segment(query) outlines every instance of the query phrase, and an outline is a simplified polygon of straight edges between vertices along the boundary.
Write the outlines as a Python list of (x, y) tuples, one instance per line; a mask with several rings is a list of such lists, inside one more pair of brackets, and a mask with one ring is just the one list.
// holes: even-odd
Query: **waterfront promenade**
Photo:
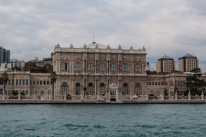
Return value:
[(51, 93), (47, 96), (42, 96), (37, 97), (36, 94), (32, 95), (23, 95), (19, 92), (17, 96), (11, 95), (5, 95), (5, 92), (3, 92), (3, 95), (0, 95), (0, 104), (89, 104), (87, 103), (96, 104), (172, 104), (197, 103), (206, 103), (206, 95), (205, 97), (203, 90), (202, 93), (199, 97), (199, 95), (192, 96), (190, 92), (189, 92), (187, 96), (181, 95), (183, 96), (178, 96), (177, 91), (174, 96), (170, 95), (166, 96), (162, 93), (158, 96), (151, 96), (150, 94), (142, 95), (138, 95), (140, 96), (129, 94), (131, 95), (127, 95), (115, 94), (117, 95), (107, 94), (103, 96), (101, 95), (83, 95), (83, 93), (79, 96), (66, 96), (68, 95), (55, 96), (53, 100)]

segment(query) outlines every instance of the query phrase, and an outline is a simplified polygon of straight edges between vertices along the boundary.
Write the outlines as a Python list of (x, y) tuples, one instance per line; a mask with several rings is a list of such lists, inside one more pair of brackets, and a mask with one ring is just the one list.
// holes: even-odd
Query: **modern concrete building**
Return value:
[(0, 48), (0, 65), (2, 63), (6, 63), (4, 62), (9, 63), (10, 61), (10, 51), (5, 49), (1, 47)]
[(11, 65), (11, 69), (12, 68), (16, 66), (20, 68), (23, 68), (25, 65), (25, 61), (21, 60), (13, 59), (10, 60)]
[(163, 58), (158, 59), (158, 61), (156, 63), (156, 70), (158, 73), (161, 72), (168, 72), (169, 73), (173, 71), (174, 69), (175, 71), (175, 63), (174, 59), (165, 55), (166, 56), (161, 57)]
[(198, 68), (199, 66), (199, 62), (197, 58), (197, 57), (194, 56), (188, 53), (189, 54), (187, 54), (184, 56), (178, 59), (178, 70), (184, 72), (188, 72), (195, 68)]

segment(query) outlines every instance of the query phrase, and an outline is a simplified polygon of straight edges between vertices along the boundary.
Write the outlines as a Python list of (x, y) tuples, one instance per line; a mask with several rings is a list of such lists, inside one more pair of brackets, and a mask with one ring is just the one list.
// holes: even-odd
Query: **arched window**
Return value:
[(67, 92), (67, 83), (65, 81), (62, 85), (62, 95), (66, 94)]
[(127, 63), (124, 63), (123, 66), (123, 71), (127, 71)]
[(88, 70), (91, 71), (93, 70), (93, 63), (89, 63), (88, 66)]
[(104, 71), (104, 63), (101, 63), (100, 66), (100, 71)]
[(137, 68), (137, 72), (140, 72), (140, 65), (138, 63)]
[(76, 71), (80, 71), (80, 63), (78, 62), (76, 62)]
[(136, 72), (140, 72), (140, 65), (138, 64), (135, 65), (135, 70)]
[(111, 95), (116, 95), (116, 90), (112, 90), (111, 93)]
[(105, 94), (104, 89), (104, 84), (102, 82), (100, 85), (100, 95), (104, 95)]
[(93, 86), (92, 83), (89, 83), (88, 88), (88, 95), (92, 95), (93, 90)]
[(110, 71), (116, 71), (116, 64), (114, 63), (112, 63), (112, 70)]
[(44, 91), (42, 90), (40, 94), (41, 94), (41, 100), (44, 100)]
[(135, 94), (138, 95), (140, 94), (140, 85), (141, 84), (137, 83), (135, 89)]
[(63, 61), (62, 66), (62, 70), (65, 70), (65, 63)]
[(78, 82), (76, 85), (76, 95), (80, 95), (80, 84)]
[(125, 83), (123, 87), (123, 95), (127, 95), (128, 93), (128, 85)]

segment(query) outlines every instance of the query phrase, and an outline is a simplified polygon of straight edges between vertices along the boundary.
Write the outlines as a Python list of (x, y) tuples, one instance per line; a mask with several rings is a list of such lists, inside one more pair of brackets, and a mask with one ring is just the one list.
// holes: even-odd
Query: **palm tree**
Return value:
[(50, 74), (51, 78), (52, 86), (52, 100), (54, 100), (54, 84), (57, 78), (56, 75), (57, 77), (56, 72), (51, 72), (51, 76)]
[(8, 75), (6, 72), (3, 72), (1, 75), (1, 81), (3, 82), (4, 86), (4, 93), (5, 91), (5, 86), (8, 80), (9, 80)]

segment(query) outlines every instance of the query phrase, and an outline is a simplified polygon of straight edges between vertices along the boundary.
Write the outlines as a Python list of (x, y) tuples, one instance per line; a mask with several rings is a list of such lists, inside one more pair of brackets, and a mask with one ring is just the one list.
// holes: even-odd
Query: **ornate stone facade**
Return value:
[[(146, 75), (146, 50), (144, 46), (140, 49), (137, 50), (130, 47), (130, 49), (122, 49), (120, 45), (117, 49), (112, 49), (109, 45), (105, 46), (94, 42), (88, 45), (85, 45), (81, 48), (76, 48), (72, 45), (68, 48), (62, 48), (59, 44), (55, 46), (53, 58), (54, 70), (57, 75), (57, 79), (54, 90), (55, 99), (63, 99), (65, 95), (70, 95), (74, 98), (82, 99), (82, 95), (99, 98), (98, 95), (107, 96), (115, 97), (121, 100), (125, 97), (137, 96), (144, 96), (148, 94), (154, 94), (157, 96), (161, 96), (166, 88), (170, 96), (174, 96), (174, 91), (177, 86), (178, 90), (178, 95), (182, 95), (184, 90), (186, 92), (186, 77), (189, 76), (185, 73), (177, 74), (173, 73), (169, 74), (165, 74)], [(8, 72), (9, 78), (6, 87), (7, 94), (11, 93), (12, 90), (16, 90), (23, 91), (33, 99), (37, 99), (50, 100), (51, 98), (52, 84), (50, 78), (50, 74), (46, 73), (15, 72)], [(0, 97), (3, 89), (3, 84), (0, 84)], [(114, 85), (116, 90), (108, 91), (108, 89)], [(205, 74), (202, 78), (206, 79)]]

